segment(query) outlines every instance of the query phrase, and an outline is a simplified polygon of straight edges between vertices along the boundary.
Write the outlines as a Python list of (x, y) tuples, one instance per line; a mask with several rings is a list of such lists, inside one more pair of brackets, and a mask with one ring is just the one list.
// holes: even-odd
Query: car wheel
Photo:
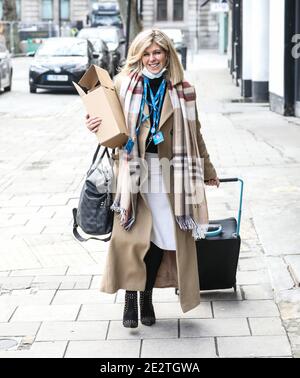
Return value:
[(5, 87), (4, 90), (6, 92), (7, 92), (11, 91), (12, 85), (12, 72), (11, 70), (10, 77), (9, 86)]
[(36, 93), (37, 91), (36, 87), (32, 85), (30, 85), (30, 93)]

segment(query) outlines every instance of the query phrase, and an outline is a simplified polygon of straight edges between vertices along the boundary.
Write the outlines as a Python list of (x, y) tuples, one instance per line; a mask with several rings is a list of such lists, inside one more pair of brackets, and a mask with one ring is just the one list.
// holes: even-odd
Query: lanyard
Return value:
[[(144, 109), (146, 102), (149, 107), (149, 113), (153, 112), (153, 124), (151, 128), (151, 134), (154, 135), (158, 127), (159, 117), (162, 106), (163, 101), (163, 97), (165, 90), (166, 84), (166, 80), (163, 80), (159, 87), (159, 88), (155, 96), (154, 96), (149, 83), (149, 79), (146, 77), (144, 77), (143, 94), (140, 111), (140, 118), (138, 123), (138, 127), (136, 129), (136, 135), (138, 135), (140, 130), (141, 125), (150, 117), (150, 113), (149, 115), (144, 114)], [(147, 102), (147, 90), (149, 86), (149, 88), (151, 103)]]
[(153, 114), (153, 124), (150, 131), (152, 135), (155, 134), (158, 128), (159, 118), (162, 105), (163, 101), (163, 97), (165, 89), (166, 83), (165, 79), (162, 81), (159, 87), (155, 96), (154, 96), (150, 86), (148, 78), (146, 78), (146, 82), (149, 87), (150, 96), (151, 100), (151, 104), (148, 103), (149, 107), (150, 107)]

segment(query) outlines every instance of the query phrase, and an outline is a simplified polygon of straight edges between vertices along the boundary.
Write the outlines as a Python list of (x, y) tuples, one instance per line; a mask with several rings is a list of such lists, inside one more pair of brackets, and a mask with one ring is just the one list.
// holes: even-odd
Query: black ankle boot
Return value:
[(145, 326), (150, 326), (154, 324), (156, 320), (155, 316), (154, 309), (152, 302), (152, 288), (151, 290), (147, 290), (143, 291), (140, 292), (140, 304), (141, 320), (142, 324), (147, 325)]
[(125, 303), (123, 317), (123, 326), (127, 328), (137, 328), (138, 326), (138, 311), (137, 296), (137, 292), (135, 291), (126, 291), (125, 296)]

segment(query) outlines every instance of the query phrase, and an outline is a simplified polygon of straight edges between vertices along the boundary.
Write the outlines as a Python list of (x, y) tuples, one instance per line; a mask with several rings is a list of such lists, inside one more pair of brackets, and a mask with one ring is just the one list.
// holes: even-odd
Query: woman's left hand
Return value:
[(219, 179), (218, 177), (214, 177), (216, 178), (205, 181), (205, 184), (211, 186), (215, 186), (219, 187), (220, 183)]

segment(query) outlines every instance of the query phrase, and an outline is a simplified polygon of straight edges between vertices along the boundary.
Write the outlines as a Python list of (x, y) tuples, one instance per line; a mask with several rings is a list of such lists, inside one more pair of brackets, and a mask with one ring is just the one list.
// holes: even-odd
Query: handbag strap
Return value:
[[(101, 147), (101, 146), (102, 145), (98, 144), (95, 152), (93, 156), (91, 167), (95, 162), (96, 160)], [(108, 159), (112, 158), (111, 157), (110, 153), (109, 152), (108, 147), (105, 147), (100, 157), (100, 161), (102, 160), (105, 154), (107, 154)], [(115, 148), (112, 149), (112, 154), (116, 153), (115, 152)]]
[(73, 214), (73, 234), (76, 239), (81, 242), (85, 242), (91, 239), (107, 242), (108, 241), (111, 239), (111, 232), (109, 236), (105, 238), (101, 238), (95, 237), (84, 238), (79, 234), (78, 229), (77, 231), (78, 225), (76, 220), (77, 212), (77, 208), (73, 208), (72, 212)]

